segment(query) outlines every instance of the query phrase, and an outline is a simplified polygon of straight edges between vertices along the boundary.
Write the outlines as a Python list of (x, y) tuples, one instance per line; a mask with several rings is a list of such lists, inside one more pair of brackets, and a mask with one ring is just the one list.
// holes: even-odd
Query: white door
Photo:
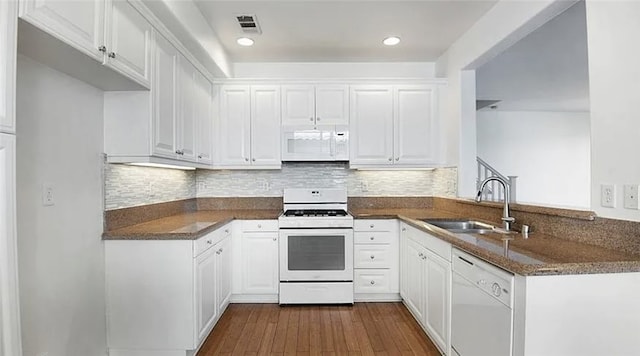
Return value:
[(439, 346), (441, 350), (447, 350), (449, 337), (449, 299), (450, 291), (451, 263), (432, 253), (427, 250), (426, 270), (427, 268), (426, 297), (426, 320), (425, 325), (433, 341)]
[(224, 311), (229, 303), (231, 295), (231, 272), (232, 260), (231, 241), (231, 237), (229, 236), (220, 241), (215, 247), (216, 251), (216, 300), (218, 315), (221, 315)]
[(178, 90), (177, 95), (178, 99), (177, 132), (177, 142), (178, 158), (184, 160), (195, 162), (197, 160), (196, 155), (196, 144), (195, 140), (196, 136), (196, 98), (194, 78), (196, 70), (193, 66), (181, 53), (178, 57)]
[(394, 151), (395, 155), (394, 159), (396, 164), (415, 165), (424, 165), (436, 162), (435, 149), (436, 130), (435, 125), (435, 92), (432, 86), (400, 86), (395, 88), (394, 140), (395, 144)]
[(221, 86), (220, 93), (220, 118), (218, 124), (216, 145), (219, 165), (224, 165), (235, 166), (250, 165), (251, 130), (250, 113), (250, 93), (249, 86), (237, 85)]
[(241, 250), (242, 258), (242, 294), (277, 294), (279, 281), (278, 266), (278, 232), (273, 232), (259, 233), (243, 233), (242, 238), (242, 246)]
[(265, 85), (263, 86), (251, 86), (251, 150), (252, 164), (262, 166), (281, 166), (281, 136), (280, 88), (277, 86)]
[(176, 92), (177, 84), (177, 64), (178, 53), (174, 46), (158, 33), (155, 37), (156, 42), (155, 49), (155, 59), (154, 78), (151, 91), (152, 96), (153, 124), (152, 149), (154, 155), (172, 158), (176, 158), (176, 120), (177, 110), (176, 106), (177, 102)]
[(15, 104), (16, 59), (17, 19), (17, 2), (13, 1), (0, 1), (0, 132), (15, 133), (15, 116), (14, 112)]
[(213, 162), (212, 156), (213, 152), (213, 127), (212, 104), (212, 85), (209, 81), (203, 74), (196, 70), (194, 78), (194, 91), (195, 108), (194, 110), (196, 122), (196, 146), (197, 160), (199, 163), (211, 165)]
[(2, 335), (0, 345), (0, 355), (22, 355), (21, 346), (19, 304), (17, 260), (16, 215), (15, 159), (16, 155), (15, 136), (7, 134), (0, 134), (0, 301), (0, 335)]
[(326, 124), (349, 125), (349, 89), (347, 85), (318, 85), (315, 89), (316, 115), (316, 124), (320, 125)]
[(282, 87), (282, 125), (315, 125), (315, 106), (314, 85), (286, 85)]
[(196, 307), (197, 338), (196, 345), (207, 335), (209, 328), (216, 318), (218, 310), (216, 300), (216, 278), (217, 274), (216, 255), (216, 250), (213, 246), (196, 258), (195, 265), (195, 273), (196, 283), (195, 287)]
[(350, 114), (350, 165), (388, 165), (393, 164), (393, 89), (389, 86), (364, 85), (351, 87)]
[(83, 52), (102, 63), (104, 53), (98, 49), (104, 45), (104, 24), (105, 0), (78, 1), (44, 0), (20, 0), (20, 17), (66, 43)]
[[(106, 40), (107, 54), (104, 62), (126, 76), (149, 88), (150, 78), (150, 69), (152, 34), (153, 29), (150, 23), (135, 9), (127, 1), (109, 1), (107, 5), (107, 19)], [(109, 4), (113, 5), (109, 9)]]
[(413, 313), (416, 319), (421, 323), (423, 323), (425, 315), (424, 304), (425, 304), (424, 297), (425, 299), (424, 289), (425, 284), (424, 249), (414, 241), (408, 238), (407, 243), (407, 260), (406, 264), (407, 270), (407, 277), (406, 296), (405, 301), (408, 307)]

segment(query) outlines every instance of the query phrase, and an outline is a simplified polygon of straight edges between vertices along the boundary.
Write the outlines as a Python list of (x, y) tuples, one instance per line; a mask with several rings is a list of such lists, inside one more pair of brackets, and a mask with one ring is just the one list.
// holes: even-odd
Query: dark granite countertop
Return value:
[(103, 237), (104, 240), (194, 240), (214, 230), (235, 219), (249, 220), (264, 219), (277, 219), (281, 211), (275, 210), (245, 209), (247, 210), (208, 210), (182, 213), (104, 232)]
[(520, 234), (508, 235), (513, 238), (509, 243), (509, 252), (505, 257), (502, 238), (506, 235), (500, 233), (478, 234), (454, 234), (419, 220), (424, 219), (469, 218), (454, 213), (432, 209), (352, 209), (351, 214), (357, 219), (397, 218), (416, 228), (429, 233), (450, 243), (455, 247), (477, 256), (499, 267), (521, 275), (593, 274), (598, 273), (640, 272), (640, 256), (575, 241), (566, 240), (561, 238), (533, 232), (528, 239), (524, 239)]

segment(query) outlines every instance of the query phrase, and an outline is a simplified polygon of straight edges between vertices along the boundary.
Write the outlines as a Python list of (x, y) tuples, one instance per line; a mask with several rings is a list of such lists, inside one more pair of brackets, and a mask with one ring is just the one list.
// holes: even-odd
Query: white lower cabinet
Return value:
[(231, 276), (231, 230), (228, 224), (194, 241), (185, 240), (105, 240), (105, 254), (107, 297), (108, 340), (109, 356), (150, 356), (159, 354), (170, 356), (191, 356), (199, 348), (229, 303)]
[(399, 301), (399, 274), (398, 261), (399, 257), (398, 240), (398, 222), (394, 219), (383, 220), (379, 219), (356, 219), (354, 223), (354, 300), (359, 301)]
[(246, 220), (237, 222), (240, 237), (237, 242), (237, 251), (234, 255), (234, 259), (232, 263), (234, 267), (233, 302), (240, 302), (261, 303), (259, 302), (273, 303), (278, 302), (279, 285), (278, 232), (277, 220)]
[(451, 245), (422, 231), (401, 222), (401, 295), (404, 303), (432, 340), (446, 355), (450, 355), (450, 317), (451, 263)]

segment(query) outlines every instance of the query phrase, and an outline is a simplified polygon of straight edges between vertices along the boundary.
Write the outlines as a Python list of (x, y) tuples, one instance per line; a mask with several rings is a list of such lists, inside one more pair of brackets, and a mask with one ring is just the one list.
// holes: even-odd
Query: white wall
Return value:
[[(103, 225), (102, 206), (103, 92), (24, 57), (18, 57), (17, 84), (17, 188), (19, 269), (23, 347), (25, 356), (38, 356), (45, 352), (50, 356), (97, 356), (106, 354), (106, 333), (104, 283), (104, 254), (101, 234)], [(55, 206), (42, 206), (41, 189), (43, 183), (51, 183), (54, 187)]]
[(589, 112), (534, 112), (486, 111), (477, 112), (477, 138), (478, 156), (505, 175), (517, 175), (517, 202), (522, 203), (532, 203), (538, 205), (550, 205), (588, 209), (590, 205), (590, 129)]
[[(596, 1), (586, 0), (589, 65), (592, 141), (591, 206), (601, 216), (629, 220), (640, 221), (640, 211), (623, 209), (623, 184), (640, 184), (640, 165), (637, 154), (640, 150), (640, 113), (639, 109), (640, 87), (640, 43), (637, 38), (640, 31), (640, 1)], [(600, 206), (600, 187), (602, 183), (615, 184), (617, 189), (617, 208), (605, 208)]]
[(475, 193), (476, 168), (475, 164), (476, 148), (475, 140), (467, 139), (475, 136), (475, 111), (469, 109), (475, 105), (475, 89), (474, 70), (546, 22), (572, 5), (575, 1), (556, 0), (522, 1), (501, 0), (449, 48), (436, 62), (436, 72), (438, 76), (448, 78), (448, 97), (442, 111), (442, 122), (448, 134), (446, 138), (448, 143), (445, 154), (447, 163), (458, 165), (458, 196), (463, 197), (473, 197)]
[(278, 78), (276, 79), (323, 78), (341, 79), (350, 78), (431, 78), (435, 77), (435, 63), (431, 62), (410, 62), (376, 63), (370, 63), (234, 63), (234, 78)]

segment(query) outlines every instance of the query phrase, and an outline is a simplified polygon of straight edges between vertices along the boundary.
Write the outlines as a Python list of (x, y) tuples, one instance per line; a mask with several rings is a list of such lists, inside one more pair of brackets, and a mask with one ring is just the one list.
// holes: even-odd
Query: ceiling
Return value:
[(486, 64), (476, 70), (476, 94), (478, 100), (501, 100), (496, 104), (497, 110), (510, 111), (568, 111), (585, 112), (590, 110), (586, 21), (585, 2), (580, 1), (521, 40)]
[[(352, 0), (335, 1), (301, 0), (277, 1), (243, 1), (193, 0), (224, 46), (232, 62), (412, 62), (435, 61), (440, 55), (495, 4), (497, 0), (452, 0), (374, 1)], [(263, 32), (259, 35), (247, 35), (256, 41), (253, 47), (241, 47), (236, 42), (237, 38), (245, 36), (235, 18), (237, 14), (254, 14)], [(393, 48), (382, 45), (382, 40), (389, 35), (401, 36), (402, 42)]]

